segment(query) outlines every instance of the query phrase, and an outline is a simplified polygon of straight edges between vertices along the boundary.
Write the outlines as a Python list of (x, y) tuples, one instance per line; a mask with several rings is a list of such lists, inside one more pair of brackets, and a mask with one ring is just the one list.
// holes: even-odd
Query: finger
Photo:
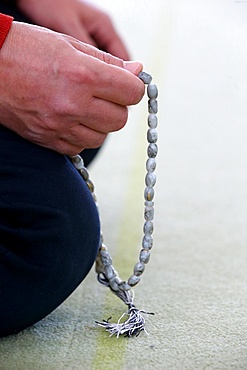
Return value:
[(65, 134), (60, 135), (60, 138), (48, 143), (46, 146), (60, 153), (67, 155), (74, 155), (79, 153), (83, 150), (87, 148), (97, 148), (101, 146), (108, 135), (91, 129), (87, 127), (82, 124), (77, 123), (74, 127), (69, 129)]
[(99, 82), (93, 86), (93, 96), (97, 98), (109, 101), (116, 104), (124, 106), (128, 106), (133, 105), (139, 103), (142, 98), (144, 94), (145, 88), (143, 82), (137, 77), (126, 69), (100, 62), (100, 68), (94, 69), (97, 76), (95, 81)]
[(97, 24), (97, 26), (94, 30), (92, 34), (92, 36), (99, 47), (100, 48), (105, 51), (124, 60), (129, 60), (130, 58), (129, 54), (125, 46), (109, 19), (105, 19), (104, 25)]
[(137, 77), (142, 70), (143, 68), (143, 66), (140, 62), (134, 61), (124, 61), (124, 68), (130, 72), (136, 75)]
[(73, 39), (70, 43), (82, 54), (78, 53), (78, 76), (81, 76), (81, 81), (77, 81), (79, 85), (84, 86), (86, 81), (95, 97), (110, 101), (114, 103), (126, 106), (136, 104), (140, 101), (143, 96), (145, 88), (143, 83), (135, 74), (142, 70), (142, 64), (139, 62), (134, 62), (128, 63), (107, 53), (101, 51), (87, 44), (81, 43)]
[(115, 56), (109, 53), (104, 52), (95, 47), (91, 44), (89, 45), (76, 39), (72, 38), (70, 40), (71, 45), (72, 45), (79, 51), (102, 61), (108, 64), (118, 66), (127, 70), (136, 75), (140, 73), (143, 68), (143, 64), (137, 61), (127, 61), (118, 57)]
[(72, 144), (62, 140), (59, 142), (55, 144), (57, 145), (47, 146), (47, 147), (61, 154), (69, 156), (73, 156), (76, 155), (84, 150), (84, 148), (80, 146), (70, 145)]
[(77, 123), (74, 127), (69, 129), (69, 131), (60, 136), (60, 140), (78, 148), (96, 148), (100, 147), (103, 143), (107, 136), (107, 133), (103, 133), (93, 129), (90, 127), (88, 127), (81, 123)]
[(104, 52), (93, 46), (89, 44), (85, 43), (73, 38), (70, 38), (70, 43), (74, 48), (83, 53), (109, 64), (115, 65), (123, 68), (124, 64), (123, 60), (108, 53)]
[(82, 125), (96, 131), (100, 133), (107, 134), (110, 132), (118, 131), (124, 127), (127, 121), (128, 117), (128, 108), (125, 106), (123, 106), (100, 99), (94, 97), (90, 104), (90, 111), (86, 117), (84, 113), (84, 117), (81, 123)]

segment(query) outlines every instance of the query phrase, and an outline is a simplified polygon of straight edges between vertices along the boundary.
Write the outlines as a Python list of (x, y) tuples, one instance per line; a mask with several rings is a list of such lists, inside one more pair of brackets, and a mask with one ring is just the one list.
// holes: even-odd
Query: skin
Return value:
[(129, 60), (129, 55), (124, 44), (115, 29), (110, 18), (106, 13), (85, 1), (77, 0), (17, 0), (18, 8), (36, 24), (74, 37), (79, 40), (94, 46), (124, 60)]
[[(110, 132), (119, 130), (125, 125), (128, 115), (128, 106), (139, 103), (144, 93), (144, 86), (137, 76), (142, 69), (141, 62), (125, 62), (121, 59), (99, 50), (72, 37), (40, 27), (14, 21), (0, 53), (0, 122), (26, 139), (45, 147), (67, 155), (74, 155), (86, 148), (92, 148), (100, 146)], [(30, 0), (25, 3), (33, 3)]]

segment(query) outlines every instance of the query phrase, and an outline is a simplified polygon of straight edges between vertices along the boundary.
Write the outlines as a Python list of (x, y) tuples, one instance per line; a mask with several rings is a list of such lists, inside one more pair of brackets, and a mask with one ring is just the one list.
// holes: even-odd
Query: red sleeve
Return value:
[(13, 17), (0, 13), (0, 48), (1, 48), (9, 31), (12, 24), (13, 18)]

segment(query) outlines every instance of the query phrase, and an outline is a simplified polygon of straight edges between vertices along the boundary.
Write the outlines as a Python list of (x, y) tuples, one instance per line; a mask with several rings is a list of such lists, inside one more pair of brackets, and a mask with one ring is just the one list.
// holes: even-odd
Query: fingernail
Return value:
[(142, 63), (135, 61), (124, 61), (124, 69), (125, 69), (134, 74), (137, 75), (142, 71), (143, 67)]

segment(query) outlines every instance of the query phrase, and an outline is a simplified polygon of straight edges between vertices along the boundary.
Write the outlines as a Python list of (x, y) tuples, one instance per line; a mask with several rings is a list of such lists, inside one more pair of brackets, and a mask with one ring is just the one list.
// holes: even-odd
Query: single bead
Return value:
[(152, 221), (147, 221), (145, 223), (144, 222), (143, 231), (145, 235), (149, 235), (153, 233), (154, 228), (153, 223)]
[(106, 267), (105, 265), (104, 272), (104, 273), (107, 279), (109, 280), (116, 276), (116, 273), (112, 265), (107, 265)]
[(80, 170), (84, 168), (84, 162), (82, 158), (78, 155), (71, 157), (72, 159), (72, 161), (77, 170)]
[(146, 206), (144, 210), (144, 217), (146, 221), (152, 221), (154, 217), (154, 207), (150, 207)]
[(148, 107), (149, 113), (154, 113), (155, 115), (158, 111), (158, 103), (156, 99), (149, 99), (148, 103)]
[(94, 191), (94, 185), (91, 180), (88, 179), (86, 182), (86, 184), (91, 193), (95, 192)]
[(147, 187), (153, 187), (155, 185), (156, 181), (156, 177), (155, 173), (151, 172), (148, 172), (146, 175), (145, 179), (145, 183)]
[(147, 140), (149, 143), (153, 143), (157, 142), (158, 136), (157, 130), (156, 129), (152, 129), (152, 128), (148, 130), (147, 133)]
[(138, 282), (139, 284), (140, 278), (140, 277), (133, 274), (128, 280), (128, 284), (132, 287), (136, 285)]
[(147, 234), (145, 235), (144, 236), (142, 241), (142, 245), (144, 249), (152, 249), (153, 245), (153, 239), (151, 235)]
[(110, 254), (106, 251), (100, 251), (100, 257), (102, 262), (104, 266), (112, 265), (112, 260)]
[(118, 276), (116, 276), (109, 280), (109, 284), (112, 290), (115, 291), (119, 291), (119, 283), (121, 282)]
[(87, 181), (89, 178), (89, 173), (85, 167), (84, 167), (78, 171), (80, 172), (80, 173), (84, 180)]
[(142, 262), (137, 262), (135, 266), (134, 267), (134, 275), (139, 276), (144, 272), (145, 268), (145, 264)]
[(147, 93), (149, 98), (152, 99), (156, 99), (158, 96), (158, 89), (156, 85), (154, 84), (152, 84), (150, 83), (147, 88)]
[(149, 144), (147, 151), (148, 157), (153, 158), (155, 158), (157, 156), (158, 150), (157, 144), (153, 143)]
[(150, 256), (150, 251), (145, 249), (142, 249), (140, 253), (139, 260), (145, 264), (147, 264), (149, 262)]
[(131, 289), (131, 286), (125, 281), (123, 281), (118, 284), (120, 290), (125, 291), (127, 291)]
[(139, 73), (138, 76), (144, 83), (145, 84), (150, 84), (152, 80), (151, 74), (150, 76), (148, 73), (142, 71), (142, 72)]
[(144, 192), (144, 196), (145, 200), (149, 201), (153, 201), (152, 200), (154, 197), (154, 191), (153, 187), (146, 187)]
[(156, 128), (158, 123), (158, 121), (157, 117), (154, 113), (150, 113), (148, 117), (148, 126), (151, 128)]
[(155, 158), (148, 158), (148, 159), (146, 163), (146, 168), (148, 172), (154, 172), (156, 168), (156, 162)]

